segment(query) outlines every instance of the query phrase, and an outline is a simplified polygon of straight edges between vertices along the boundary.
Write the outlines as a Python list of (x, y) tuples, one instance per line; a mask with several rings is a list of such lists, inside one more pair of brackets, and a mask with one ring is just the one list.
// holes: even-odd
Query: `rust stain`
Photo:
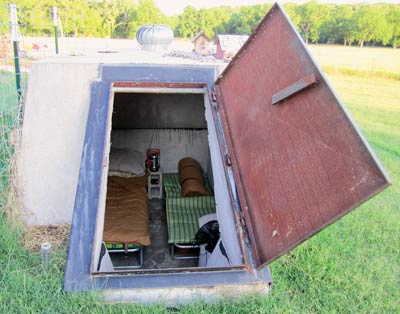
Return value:
[(112, 85), (114, 87), (139, 88), (202, 88), (207, 87), (207, 84), (203, 83), (190, 83), (168, 82), (113, 82)]
[(317, 78), (315, 74), (316, 73), (311, 73), (297, 81), (286, 87), (280, 91), (272, 95), (272, 104), (274, 105), (286, 99), (287, 98), (291, 97), (305, 89), (316, 85), (317, 83)]
[[(362, 203), (389, 185), (387, 179), (373, 158), (331, 89), (319, 74), (319, 70), (280, 8), (276, 4), (216, 82), (216, 92), (224, 132), (241, 205), (248, 229), (252, 251), (257, 267), (269, 263)], [(271, 98), (286, 89), (285, 93), (279, 94), (286, 105), (272, 106)]]

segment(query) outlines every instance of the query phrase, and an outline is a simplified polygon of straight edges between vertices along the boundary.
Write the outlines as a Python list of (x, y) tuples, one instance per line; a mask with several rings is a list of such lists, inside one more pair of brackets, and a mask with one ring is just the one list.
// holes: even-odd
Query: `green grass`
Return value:
[(373, 78), (371, 79), (378, 78), (396, 80), (400, 81), (400, 72), (398, 73), (394, 73), (378, 71), (357, 70), (355, 69), (340, 68), (333, 66), (323, 66), (323, 69), (326, 74), (333, 76), (341, 75), (344, 76), (351, 76), (359, 78)]
[(273, 263), (272, 267), (275, 283), (270, 302), (276, 302), (275, 312), (316, 313), (400, 313), (400, 187), (398, 183), (400, 179), (400, 81), (373, 78), (358, 78), (351, 76), (331, 76), (332, 82), (393, 179), (394, 185), (320, 233), (290, 253)]
[(197, 303), (185, 306), (178, 310), (166, 309), (161, 305), (146, 307), (134, 305), (116, 305), (104, 304), (92, 293), (63, 294), (62, 290), (63, 270), (66, 252), (66, 246), (53, 252), (50, 273), (44, 274), (41, 270), (40, 256), (34, 252), (28, 252), (22, 248), (22, 231), (9, 226), (3, 217), (0, 221), (0, 313), (176, 313), (380, 313), (400, 313), (400, 183), (400, 82), (396, 80), (337, 75), (332, 75), (331, 80), (393, 179), (394, 185), (275, 262), (271, 266), (274, 282), (270, 296), (266, 298), (247, 298), (237, 303), (223, 302), (212, 305)]

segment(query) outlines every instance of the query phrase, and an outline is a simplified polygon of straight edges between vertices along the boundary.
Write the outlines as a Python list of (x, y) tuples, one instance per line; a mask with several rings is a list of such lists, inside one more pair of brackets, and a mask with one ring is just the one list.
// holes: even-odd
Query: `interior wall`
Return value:
[(224, 164), (221, 153), (219, 144), (217, 138), (217, 132), (212, 113), (210, 103), (207, 97), (205, 97), (206, 119), (208, 126), (208, 137), (213, 173), (213, 182), (217, 207), (216, 211), (218, 219), (221, 237), (228, 256), (229, 260), (231, 266), (239, 266), (244, 264), (238, 237), (238, 230), (236, 224), (236, 220), (229, 191), (225, 174)]
[(200, 117), (205, 117), (206, 122), (208, 129), (199, 130), (191, 129), (113, 129), (111, 133), (111, 146), (117, 148), (127, 148), (141, 152), (144, 159), (146, 150), (150, 147), (153, 148), (159, 148), (161, 152), (161, 165), (164, 173), (178, 172), (178, 163), (181, 158), (187, 157), (191, 157), (197, 160), (205, 173), (212, 177), (210, 181), (214, 186), (216, 205), (217, 203), (217, 215), (220, 226), (221, 237), (223, 241), (232, 266), (238, 266), (243, 264), (243, 260), (236, 227), (236, 221), (233, 210), (230, 196), (225, 175), (224, 164), (217, 139), (217, 133), (208, 98), (202, 95), (202, 101), (203, 111)]
[(199, 162), (204, 172), (207, 172), (208, 166), (207, 164), (209, 156), (208, 138), (208, 130), (177, 129), (113, 129), (111, 133), (111, 142), (112, 148), (126, 148), (137, 151), (142, 153), (144, 162), (146, 151), (149, 147), (160, 149), (160, 157), (161, 165), (164, 173), (174, 173), (178, 172), (178, 164), (179, 160), (185, 157), (191, 157)]
[(172, 128), (179, 129), (185, 128), (190, 129), (207, 129), (205, 118), (204, 103), (202, 94), (181, 94), (133, 93), (115, 93), (113, 110), (112, 125), (114, 129), (168, 129)]

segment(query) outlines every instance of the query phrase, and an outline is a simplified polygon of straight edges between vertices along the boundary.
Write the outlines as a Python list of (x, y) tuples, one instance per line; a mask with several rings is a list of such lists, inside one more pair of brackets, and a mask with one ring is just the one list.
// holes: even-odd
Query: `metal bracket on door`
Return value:
[(273, 95), (272, 96), (272, 105), (275, 105), (285, 99), (290, 97), (299, 92), (311, 86), (315, 86), (318, 83), (316, 75), (312, 73), (305, 76), (301, 79), (297, 81)]

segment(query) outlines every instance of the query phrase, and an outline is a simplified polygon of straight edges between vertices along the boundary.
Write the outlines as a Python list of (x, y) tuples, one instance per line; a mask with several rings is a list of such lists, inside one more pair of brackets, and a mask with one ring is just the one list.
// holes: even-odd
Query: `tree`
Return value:
[(9, 23), (8, 23), (10, 20), (10, 3), (14, 3), (11, 1), (5, 1), (5, 3), (0, 5), (0, 36), (9, 32)]
[(321, 27), (321, 37), (323, 37), (325, 42), (342, 43), (345, 45), (350, 44), (354, 39), (354, 26), (352, 22), (353, 10), (352, 6), (346, 5), (336, 5), (330, 8), (329, 16), (323, 23)]
[(318, 31), (319, 33), (318, 37), (318, 41), (323, 42), (328, 44), (331, 43), (337, 42), (337, 38), (336, 33), (332, 30), (334, 30), (336, 26), (336, 22), (335, 17), (333, 13), (334, 9), (334, 5), (326, 5), (327, 14), (324, 16)]
[(230, 15), (227, 16), (223, 14), (222, 10), (208, 9), (201, 9), (198, 11), (199, 25), (199, 29), (203, 31), (210, 39), (214, 38), (217, 32), (219, 26), (223, 23), (228, 21), (230, 17)]
[(153, 0), (139, 0), (139, 5), (130, 11), (129, 18), (129, 36), (134, 36), (139, 26), (147, 24), (160, 24), (165, 23), (167, 19), (161, 11), (155, 4)]
[(299, 17), (298, 27), (300, 28), (300, 32), (304, 39), (307, 44), (310, 40), (316, 42), (318, 41), (319, 37), (320, 26), (322, 25), (323, 20), (327, 15), (326, 7), (321, 5), (317, 4), (316, 0), (311, 1), (306, 3), (302, 5), (297, 6), (295, 9), (300, 18)]
[(269, 9), (271, 5), (265, 4), (262, 5), (246, 6), (241, 7), (239, 11), (233, 14), (231, 18), (228, 23), (228, 32), (234, 34), (245, 34), (249, 35), (258, 25)]
[[(21, 25), (20, 30), (23, 35), (34, 36), (44, 35), (52, 36), (54, 32), (53, 27), (52, 6), (57, 6), (63, 30), (66, 35), (78, 36), (108, 36), (122, 38), (130, 38), (134, 37), (138, 27), (143, 24), (168, 24), (178, 36), (191, 37), (201, 30), (212, 39), (216, 34), (250, 34), (256, 27), (270, 8), (270, 4), (264, 4), (251, 6), (233, 7), (226, 6), (197, 10), (191, 6), (186, 7), (182, 14), (172, 17), (166, 17), (151, 0), (17, 0), (18, 17)], [(392, 4), (357, 5), (320, 5), (315, 0), (301, 5), (290, 3), (285, 4), (286, 11), (306, 42), (318, 42), (350, 44), (356, 42), (362, 47), (366, 42), (385, 46), (389, 44), (394, 47), (400, 46), (400, 6)], [(0, 23), (0, 33), (7, 33), (9, 29), (9, 5), (14, 0), (3, 0), (4, 4), (0, 8), (0, 20), (7, 23)]]
[(237, 8), (235, 8), (227, 6), (224, 6), (220, 7), (208, 9), (212, 12), (213, 19), (215, 20), (214, 33), (213, 37), (217, 34), (227, 34), (228, 32), (228, 25), (230, 20), (232, 16), (237, 10)]
[(213, 38), (214, 36), (214, 29), (216, 21), (215, 20), (213, 15), (211, 11), (206, 9), (201, 9), (196, 13), (198, 14), (198, 18), (199, 30), (202, 30), (209, 38)]
[(192, 6), (190, 5), (184, 8), (183, 14), (179, 16), (179, 20), (177, 26), (177, 34), (185, 38), (190, 38), (200, 31), (199, 18), (199, 16), (197, 10)]
[(89, 3), (89, 5), (86, 11), (85, 9), (84, 18), (84, 34), (85, 36), (94, 37), (103, 37), (107, 35), (106, 31), (103, 27), (103, 21), (101, 17), (95, 9)]
[(381, 10), (376, 10), (377, 6), (364, 5), (359, 8), (354, 14), (355, 37), (360, 47), (363, 47), (365, 42), (372, 41), (379, 41), (384, 45), (388, 43), (390, 39), (390, 29), (389, 25), (386, 20), (384, 12)]
[(297, 29), (299, 29), (299, 24), (301, 20), (301, 18), (299, 14), (298, 13), (298, 8), (297, 10), (298, 5), (293, 3), (291, 3), (289, 2), (284, 5), (285, 10), (290, 18), (292, 22)]
[(389, 26), (391, 29), (392, 35), (390, 40), (390, 44), (391, 44), (393, 48), (397, 48), (400, 44), (400, 7), (392, 6), (391, 7), (387, 15), (387, 19), (389, 24)]
[(137, 7), (136, 3), (130, 0), (114, 0), (114, 4), (116, 7), (115, 17), (114, 20), (112, 33), (112, 37), (125, 38), (131, 37), (133, 35), (128, 31), (130, 30), (129, 26), (130, 20), (131, 22), (130, 16), (131, 18), (132, 13)]

